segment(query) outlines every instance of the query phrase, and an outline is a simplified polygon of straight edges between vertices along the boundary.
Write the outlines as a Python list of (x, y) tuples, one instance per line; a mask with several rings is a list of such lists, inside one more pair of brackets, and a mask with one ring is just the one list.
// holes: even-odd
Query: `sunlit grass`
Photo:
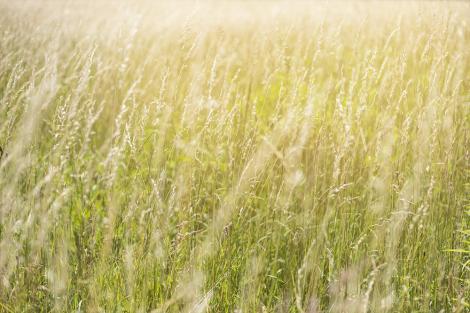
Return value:
[(0, 2), (0, 312), (467, 312), (470, 303), (469, 188), (469, 4), (464, 2), (336, 2), (332, 3), (246, 2), (180, 2), (172, 3), (84, 1), (78, 2)]

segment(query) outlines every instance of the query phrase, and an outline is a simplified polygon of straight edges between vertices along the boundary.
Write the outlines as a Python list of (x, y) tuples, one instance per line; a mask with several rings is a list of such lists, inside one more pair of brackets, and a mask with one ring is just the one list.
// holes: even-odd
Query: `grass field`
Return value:
[(154, 3), (141, 1), (0, 1), (0, 312), (305, 312), (470, 312), (470, 4), (466, 2), (313, 2), (251, 1)]

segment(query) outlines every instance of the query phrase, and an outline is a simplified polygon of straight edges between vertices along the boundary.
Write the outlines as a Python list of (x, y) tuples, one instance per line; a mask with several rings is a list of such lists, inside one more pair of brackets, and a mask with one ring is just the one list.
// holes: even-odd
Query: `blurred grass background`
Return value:
[(175, 2), (171, 3), (86, 1), (70, 2), (0, 1), (0, 12), (0, 165), (0, 312), (467, 312), (469, 307), (469, 86), (469, 4), (465, 2)]

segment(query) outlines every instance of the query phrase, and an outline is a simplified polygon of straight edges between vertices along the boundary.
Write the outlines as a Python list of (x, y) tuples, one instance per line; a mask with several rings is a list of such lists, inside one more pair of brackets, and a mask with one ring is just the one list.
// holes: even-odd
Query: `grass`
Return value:
[(0, 1), (0, 281), (0, 312), (468, 312), (470, 300), (469, 251), (469, 97), (470, 5), (465, 2), (296, 2), (182, 2), (172, 3), (83, 1), (77, 2), (29, 1), (18, 3)]

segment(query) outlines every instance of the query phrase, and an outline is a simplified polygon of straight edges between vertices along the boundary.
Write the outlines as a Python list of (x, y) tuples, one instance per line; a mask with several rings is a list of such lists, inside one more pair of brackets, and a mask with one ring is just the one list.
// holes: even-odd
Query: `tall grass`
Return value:
[(470, 289), (469, 262), (469, 97), (470, 5), (464, 2), (317, 2), (181, 2), (173, 3), (0, 1), (0, 297), (0, 312), (465, 312), (469, 309)]

